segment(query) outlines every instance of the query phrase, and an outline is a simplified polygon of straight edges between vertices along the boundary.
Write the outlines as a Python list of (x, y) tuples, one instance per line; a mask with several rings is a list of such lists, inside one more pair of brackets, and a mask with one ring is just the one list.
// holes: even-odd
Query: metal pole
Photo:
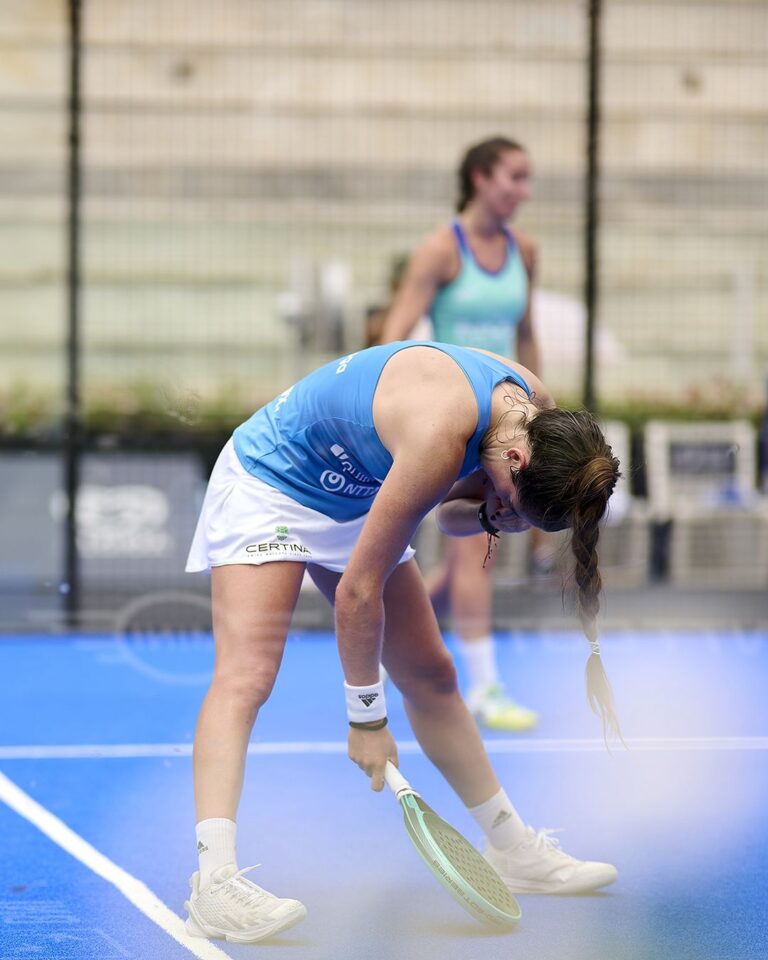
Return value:
[(80, 578), (76, 522), (80, 470), (81, 436), (80, 376), (79, 365), (80, 339), (80, 236), (81, 158), (80, 116), (81, 112), (81, 24), (82, 0), (68, 0), (69, 25), (68, 158), (67, 180), (68, 192), (67, 349), (66, 403), (64, 423), (64, 477), (67, 506), (65, 532), (65, 574), (62, 588), (67, 626), (76, 627), (80, 603)]
[(595, 361), (595, 335), (598, 300), (598, 262), (599, 200), (598, 195), (599, 181), (600, 85), (600, 25), (602, 9), (602, 0), (588, 0), (588, 103), (587, 126), (587, 160), (585, 190), (585, 284), (584, 295), (586, 312), (584, 387), (583, 396), (585, 408), (596, 412)]

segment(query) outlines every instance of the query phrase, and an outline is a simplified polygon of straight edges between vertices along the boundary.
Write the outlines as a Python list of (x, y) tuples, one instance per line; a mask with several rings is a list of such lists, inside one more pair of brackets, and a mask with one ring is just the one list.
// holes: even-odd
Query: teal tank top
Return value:
[(461, 263), (459, 272), (455, 279), (440, 289), (434, 298), (430, 314), (433, 325), (435, 340), (467, 347), (477, 347), (506, 356), (516, 358), (516, 329), (525, 313), (529, 294), (528, 275), (517, 245), (511, 233), (505, 230), (508, 243), (507, 257), (503, 266), (496, 272), (487, 271), (475, 261), (462, 226), (458, 220), (453, 220), (452, 225), (460, 255)]
[(382, 370), (391, 357), (400, 350), (423, 346), (440, 350), (450, 356), (464, 372), (474, 392), (478, 410), (477, 427), (466, 447), (464, 460), (456, 479), (466, 476), (480, 467), (480, 444), (490, 422), (491, 395), (495, 386), (502, 381), (513, 381), (531, 395), (531, 390), (523, 378), (506, 364), (474, 350), (425, 341), (400, 341), (359, 351), (322, 366), (279, 395), (234, 431), (234, 448), (245, 470), (299, 502), (341, 523), (366, 515), (394, 460), (377, 435), (373, 418), (373, 400)]

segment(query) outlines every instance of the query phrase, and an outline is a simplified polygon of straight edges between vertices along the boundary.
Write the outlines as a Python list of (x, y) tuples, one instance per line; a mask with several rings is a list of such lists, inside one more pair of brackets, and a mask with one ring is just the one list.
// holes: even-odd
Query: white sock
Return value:
[(527, 837), (527, 828), (509, 799), (505, 791), (501, 788), (498, 793), (482, 804), (472, 808), (468, 808), (469, 812), (484, 832), (490, 844), (498, 850), (505, 850), (516, 845)]
[(211, 818), (199, 822), (196, 826), (196, 836), (199, 861), (200, 885), (201, 889), (207, 886), (213, 872), (228, 863), (236, 863), (235, 843), (236, 833), (236, 822), (225, 818)]
[(486, 689), (496, 684), (498, 680), (494, 640), (491, 636), (488, 636), (469, 641), (460, 640), (459, 649), (468, 677), (469, 690)]

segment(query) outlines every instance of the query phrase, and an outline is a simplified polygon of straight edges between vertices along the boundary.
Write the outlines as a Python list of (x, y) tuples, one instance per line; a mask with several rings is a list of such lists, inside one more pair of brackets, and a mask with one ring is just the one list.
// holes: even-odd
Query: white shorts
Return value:
[[(201, 572), (216, 566), (231, 564), (259, 564), (275, 561), (297, 561), (319, 565), (335, 572), (343, 572), (362, 529), (366, 516), (348, 522), (339, 522), (301, 504), (247, 472), (240, 462), (230, 438), (219, 456), (211, 475), (186, 564), (186, 572)], [(400, 559), (400, 564), (414, 557), (414, 550), (409, 547)]]

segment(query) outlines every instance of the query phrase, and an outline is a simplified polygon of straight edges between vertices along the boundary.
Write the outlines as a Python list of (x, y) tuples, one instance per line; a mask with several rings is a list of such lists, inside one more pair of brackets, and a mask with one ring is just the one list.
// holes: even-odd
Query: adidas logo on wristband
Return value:
[(348, 721), (353, 722), (368, 723), (372, 721), (380, 720), (386, 717), (386, 704), (384, 688), (381, 681), (367, 685), (353, 686), (344, 681), (344, 686)]

